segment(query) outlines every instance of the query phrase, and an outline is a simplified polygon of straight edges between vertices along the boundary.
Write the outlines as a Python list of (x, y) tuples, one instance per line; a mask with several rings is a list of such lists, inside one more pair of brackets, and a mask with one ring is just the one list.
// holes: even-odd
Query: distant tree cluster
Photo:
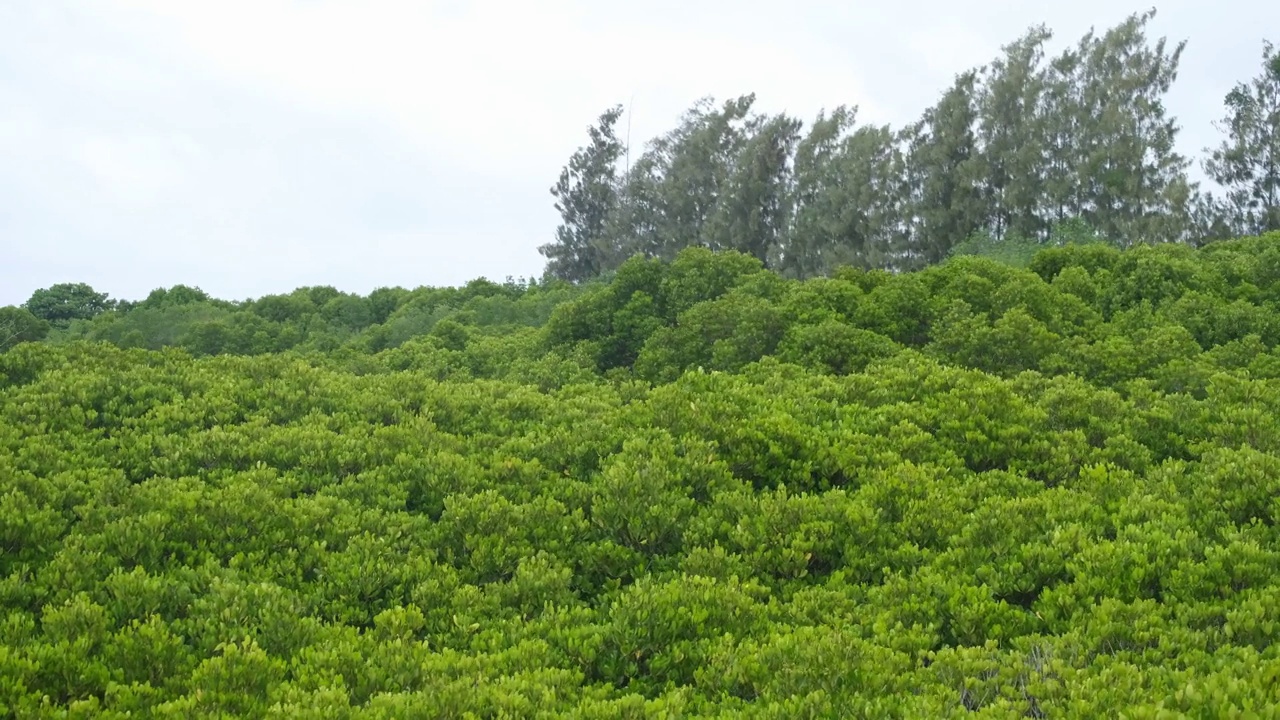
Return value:
[(552, 191), (562, 219), (553, 242), (541, 247), (548, 276), (578, 282), (611, 270), (633, 255), (668, 259), (690, 245), (741, 251), (792, 278), (823, 275), (842, 265), (909, 271), (940, 261), (965, 242), (1039, 246), (1062, 238), (1064, 225), (1087, 228), (1091, 238), (1123, 246), (1144, 242), (1201, 242), (1280, 228), (1280, 61), (1265, 43), (1263, 73), (1249, 85), (1241, 84), (1227, 96), (1226, 141), (1204, 161), (1208, 174), (1226, 189), (1222, 199), (1201, 190), (1186, 175), (1192, 161), (1175, 151), (1178, 125), (1162, 101), (1176, 78), (1185, 43), (1149, 42), (1146, 29), (1155, 12), (1133, 15), (1101, 35), (1091, 32), (1055, 57), (1045, 56), (1051, 32), (1039, 26), (1003, 49), (1003, 55), (984, 67), (963, 72), (919, 121), (900, 129), (858, 123), (856, 106), (822, 112), (810, 125), (790, 116), (757, 114), (754, 93), (718, 104), (704, 98), (687, 111), (677, 128), (651, 141), (636, 163), (618, 170), (625, 148), (615, 132), (623, 108), (610, 108), (590, 130), (590, 143), (575, 152)]
[(86, 283), (60, 283), (47, 288), (37, 290), (23, 306), (9, 306), (0, 308), (0, 350), (5, 350), (19, 343), (43, 340), (54, 329), (66, 329), (73, 321), (91, 319), (116, 306), (106, 294), (97, 292)]
[(555, 305), (577, 291), (565, 282), (542, 283), (510, 279), (501, 284), (478, 278), (459, 288), (380, 288), (365, 296), (342, 292), (330, 286), (302, 287), (288, 294), (268, 295), (254, 300), (230, 301), (213, 298), (199, 288), (182, 285), (155, 289), (142, 301), (117, 301), (83, 283), (56, 285), (38, 290), (21, 306), (0, 307), (0, 351), (22, 342), (46, 340), (59, 344), (81, 340), (106, 341), (123, 348), (159, 349), (177, 346), (198, 355), (256, 355), (294, 350), (321, 353), (343, 349), (359, 352), (375, 352), (399, 346), (409, 339), (430, 334), (453, 337), (465, 332), (505, 332), (512, 328), (542, 325)]

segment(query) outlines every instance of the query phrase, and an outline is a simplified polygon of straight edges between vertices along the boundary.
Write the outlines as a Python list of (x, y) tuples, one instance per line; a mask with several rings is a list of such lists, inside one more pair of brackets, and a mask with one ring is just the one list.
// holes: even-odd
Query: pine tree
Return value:
[(756, 97), (752, 94), (727, 101), (717, 109), (710, 97), (700, 100), (686, 112), (677, 128), (652, 141), (624, 182), (619, 209), (606, 234), (611, 257), (624, 259), (635, 253), (669, 259), (684, 248), (703, 243), (705, 230), (721, 198), (725, 196), (737, 162), (748, 139), (759, 129), (761, 120), (750, 113)]
[(897, 239), (901, 224), (900, 202), (902, 162), (894, 134), (886, 127), (861, 127), (854, 130), (856, 109), (840, 107), (829, 116), (821, 115), (796, 151), (795, 219), (783, 247), (779, 266), (787, 274), (796, 277), (810, 277), (827, 273), (839, 266), (880, 267), (890, 263), (894, 252), (901, 244)]
[(981, 159), (978, 153), (975, 131), (977, 116), (975, 101), (976, 73), (968, 72), (961, 75), (935, 106), (929, 109), (910, 135), (907, 162), (914, 167), (920, 184), (910, 215), (919, 225), (913, 234), (911, 266), (936, 263), (945, 258), (951, 248), (985, 225), (989, 214), (981, 192)]
[(793, 215), (789, 230), (777, 254), (775, 266), (789, 277), (804, 278), (821, 274), (828, 266), (828, 260), (839, 238), (834, 216), (838, 209), (835, 205), (833, 189), (838, 173), (836, 161), (848, 132), (855, 122), (857, 109), (840, 105), (828, 115), (825, 110), (819, 114), (807, 133), (798, 143), (794, 158)]
[[(1046, 71), (1044, 89), (1037, 115), (1044, 144), (1043, 194), (1037, 212), (1040, 218), (1051, 226), (1081, 217), (1084, 204), (1083, 193), (1077, 170), (1080, 159), (1080, 143), (1081, 127), (1088, 120), (1081, 115), (1080, 51), (1074, 48), (1069, 48), (1050, 62)], [(1086, 43), (1093, 37), (1090, 32), (1081, 43)]]
[(792, 209), (792, 155), (799, 137), (801, 122), (785, 115), (779, 115), (765, 122), (746, 143), (735, 162), (730, 176), (704, 232), (704, 243), (713, 249), (733, 249), (754, 256), (768, 266), (771, 255), (775, 254), (786, 231)]
[(987, 68), (978, 102), (978, 135), (980, 143), (984, 196), (990, 210), (990, 234), (997, 240), (1010, 236), (1025, 238), (1041, 237), (1047, 228), (1037, 212), (1045, 186), (1044, 169), (1045, 142), (1037, 117), (1046, 83), (1045, 75), (1040, 66), (1043, 56), (1043, 47), (1052, 34), (1041, 25), (1004, 48), (1004, 55)]
[(662, 159), (651, 147), (629, 169), (621, 185), (617, 207), (607, 219), (603, 247), (605, 269), (615, 269), (632, 256), (637, 254), (647, 257), (665, 256), (666, 243), (664, 209), (660, 192), (664, 174)]
[(614, 127), (622, 113), (622, 106), (615, 106), (601, 115), (596, 126), (589, 128), (590, 144), (576, 151), (551, 190), (562, 219), (556, 231), (556, 242), (539, 247), (539, 252), (548, 259), (546, 270), (548, 276), (575, 282), (581, 282), (597, 275), (604, 269), (606, 251), (603, 245), (608, 220), (618, 203), (616, 164), (625, 148), (615, 135)]
[(1237, 233), (1260, 233), (1280, 229), (1280, 56), (1270, 42), (1264, 41), (1262, 72), (1248, 84), (1240, 83), (1225, 97), (1227, 114), (1217, 126), (1227, 133), (1227, 137), (1210, 155), (1204, 164), (1207, 173), (1226, 189), (1225, 203), (1230, 215), (1229, 223)]
[(1080, 103), (1077, 112), (1079, 119), (1077, 177), (1082, 189), (1081, 210), (1088, 222), (1111, 240), (1126, 244), (1145, 240), (1172, 241), (1183, 235), (1188, 225), (1192, 188), (1186, 176), (1188, 161), (1173, 149), (1178, 127), (1175, 120), (1166, 116), (1162, 99), (1175, 79), (1185, 40), (1166, 52), (1166, 40), (1162, 38), (1153, 47), (1148, 47), (1144, 28), (1155, 15), (1154, 10), (1131, 17), (1099, 38), (1089, 34), (1079, 45)]

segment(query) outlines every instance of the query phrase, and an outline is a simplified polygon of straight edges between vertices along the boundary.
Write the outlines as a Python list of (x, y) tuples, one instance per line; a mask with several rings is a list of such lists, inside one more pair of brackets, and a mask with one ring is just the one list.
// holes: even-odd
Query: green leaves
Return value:
[(679, 685), (692, 684), (695, 673), (711, 650), (714, 639), (727, 635), (742, 637), (755, 633), (763, 619), (762, 609), (751, 595), (755, 589), (733, 580), (727, 582), (699, 576), (684, 576), (664, 583), (644, 578), (625, 590), (610, 607), (605, 633), (605, 644), (598, 662), (603, 676), (623, 687), (632, 687), (647, 695), (669, 682)]
[(1280, 60), (1272, 42), (1263, 41), (1262, 70), (1249, 84), (1239, 83), (1225, 96), (1226, 115), (1218, 126), (1226, 136), (1218, 147), (1211, 150), (1205, 164), (1208, 175), (1226, 189), (1225, 201), (1231, 232), (1241, 234), (1259, 234), (1280, 229), (1280, 139)]
[(116, 304), (104, 293), (99, 293), (85, 283), (62, 283), (35, 291), (23, 307), (33, 315), (57, 327), (66, 327), (72, 320), (87, 320), (112, 308)]
[[(234, 341), (304, 322), (327, 338), (384, 313), (389, 334), (331, 352), (198, 355), (85, 342), (23, 343), (0, 355), (0, 712), (23, 716), (560, 716), (703, 715), (929, 717), (971, 712), (1002, 716), (1203, 714), (1204, 708), (1263, 708), (1275, 704), (1280, 426), (1277, 236), (1191, 248), (1047, 247), (1025, 269), (967, 256), (909, 274), (846, 269), (830, 279), (785, 280), (748, 255), (690, 248), (671, 261), (633, 257), (609, 279), (570, 289), (476, 282), (463, 289), (384, 292), (366, 300), (318, 287), (232, 310), (184, 291), (109, 323), (210, 311)], [(374, 351), (411, 325), (421, 337)]]
[(658, 555), (678, 552), (681, 542), (681, 531), (696, 507), (688, 469), (683, 468), (675, 444), (667, 434), (659, 434), (651, 440), (641, 437), (627, 441), (623, 448), (603, 470), (591, 501), (591, 523), (623, 545), (643, 554)]
[(22, 342), (36, 342), (44, 339), (48, 334), (52, 325), (46, 320), (38, 317), (25, 308), (9, 306), (0, 308), (0, 353)]
[(628, 150), (618, 139), (614, 128), (622, 113), (622, 106), (615, 106), (601, 115), (596, 125), (589, 129), (591, 144), (576, 151), (551, 190), (563, 222), (556, 230), (556, 241), (539, 247), (539, 252), (548, 258), (547, 275), (573, 282), (580, 282), (596, 276), (604, 270), (608, 251), (606, 234), (610, 216), (619, 205), (616, 163)]

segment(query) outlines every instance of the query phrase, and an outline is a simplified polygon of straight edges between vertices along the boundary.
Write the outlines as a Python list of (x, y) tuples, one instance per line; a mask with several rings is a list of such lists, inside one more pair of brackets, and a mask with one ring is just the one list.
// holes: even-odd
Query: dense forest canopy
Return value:
[(623, 107), (610, 108), (590, 129), (590, 143), (573, 155), (552, 190), (562, 221), (553, 241), (541, 247), (548, 276), (578, 282), (611, 270), (634, 254), (669, 259), (686, 246), (738, 250), (793, 278), (826, 275), (841, 265), (910, 271), (941, 260), (959, 245), (1000, 243), (1020, 257), (1081, 228), (1111, 243), (1176, 242), (1191, 244), (1280, 229), (1280, 56), (1264, 41), (1260, 74), (1227, 94), (1220, 147), (1204, 149), (1203, 170), (1220, 188), (1219, 194), (1203, 190), (1187, 174), (1193, 162), (1175, 149), (1179, 126), (1166, 112), (1163, 100), (1176, 79), (1185, 42), (1150, 41), (1146, 30), (1156, 11), (1134, 15), (1103, 33), (1090, 32), (1052, 58), (1046, 52), (1053, 35), (1046, 27), (1033, 27), (986, 66), (962, 72), (918, 121), (898, 129), (860, 123), (856, 106), (821, 112), (808, 126), (800, 118), (757, 113), (754, 93), (717, 104), (707, 97), (691, 107), (674, 130), (652, 140), (634, 163), (618, 165), (630, 152), (616, 132)]
[(1205, 170), (1224, 189), (1215, 197), (1191, 183), (1160, 100), (1175, 78), (1182, 47), (1145, 39), (1146, 13), (1048, 58), (1043, 27), (1014, 42), (989, 66), (961, 74), (916, 124), (896, 130), (859, 124), (856, 108), (838, 107), (812, 122), (755, 113), (753, 96), (699, 103), (631, 163), (615, 132), (622, 108), (605, 111), (552, 190), (561, 214), (544, 278), (350, 293), (323, 285), (237, 302), (178, 284), (126, 302), (76, 282), (39, 289), (20, 307), (0, 307), (0, 717), (596, 718), (1275, 717), (1280, 691), (1280, 57), (1265, 43), (1262, 74), (1227, 95), (1223, 144), (1206, 152)]
[(1041, 249), (1024, 267), (969, 254), (910, 273), (847, 267), (825, 278), (788, 279), (748, 254), (686, 247), (669, 260), (632, 257), (601, 281), (473, 283), (464, 288), (383, 290), (361, 297), (319, 287), (233, 304), (178, 285), (137, 303), (114, 303), (78, 288), (51, 288), (63, 326), (21, 309), (47, 339), (13, 344), (0, 358), (0, 714), (22, 717), (791, 717), (1077, 717), (1268, 716), (1280, 699), (1280, 232), (1192, 248), (1175, 243), (1119, 249), (1098, 241)]

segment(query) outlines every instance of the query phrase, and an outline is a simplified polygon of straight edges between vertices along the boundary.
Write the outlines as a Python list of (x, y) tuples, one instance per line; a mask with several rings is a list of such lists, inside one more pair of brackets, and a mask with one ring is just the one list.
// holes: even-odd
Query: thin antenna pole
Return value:
[(634, 93), (628, 104), (627, 118), (628, 118), (627, 132), (625, 153), (626, 159), (626, 176), (629, 176), (630, 166), (630, 145), (631, 129), (632, 113), (634, 101)]

